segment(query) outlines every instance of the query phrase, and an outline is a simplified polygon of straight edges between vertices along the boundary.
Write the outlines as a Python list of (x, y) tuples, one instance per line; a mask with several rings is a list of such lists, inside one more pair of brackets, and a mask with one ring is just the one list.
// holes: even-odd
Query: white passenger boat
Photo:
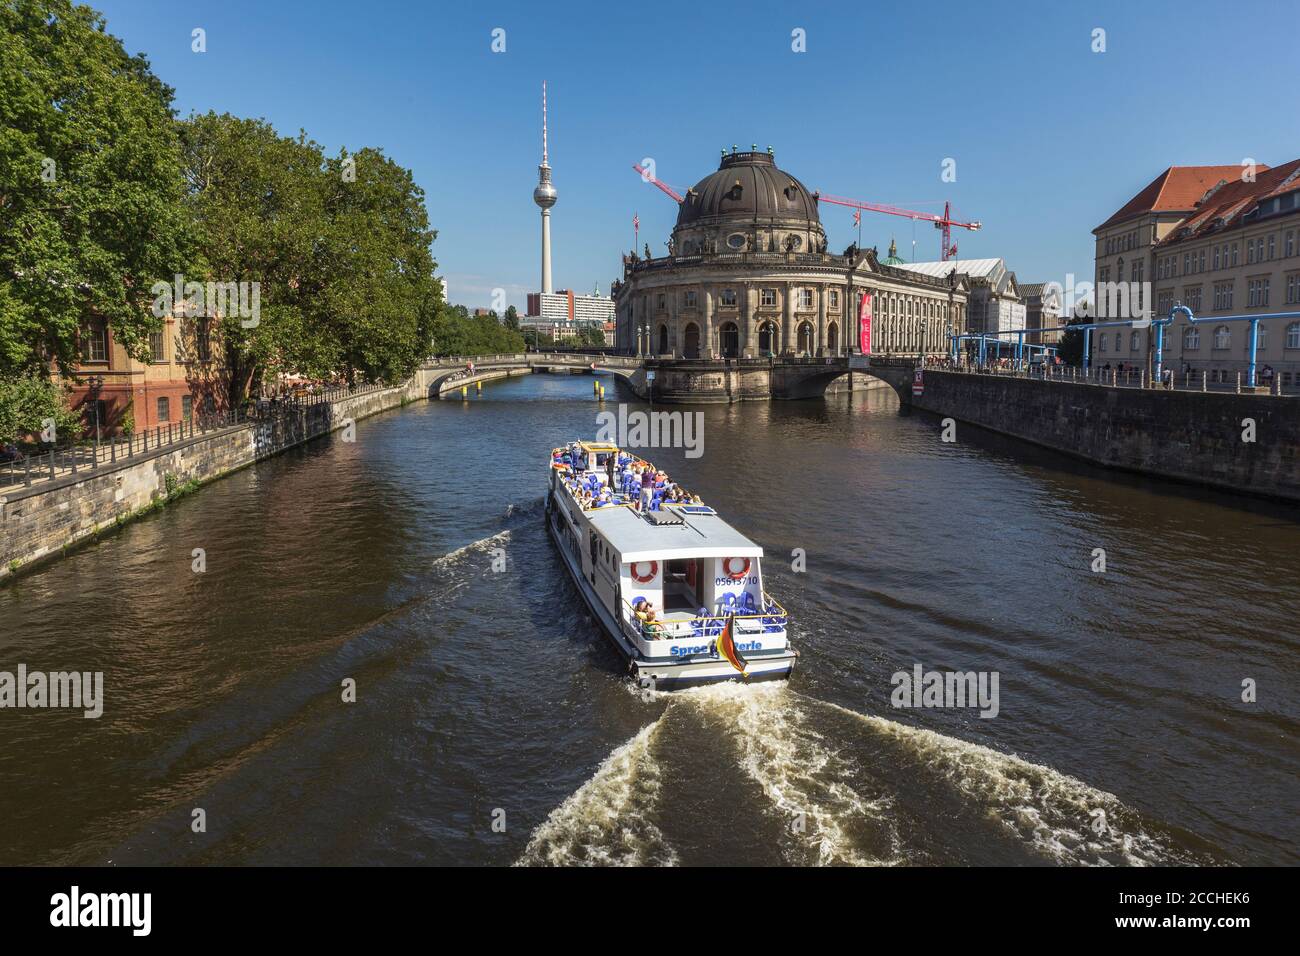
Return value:
[(648, 462), (611, 444), (574, 442), (551, 453), (545, 518), (564, 562), (594, 617), (627, 661), (630, 673), (643, 686), (666, 690), (724, 680), (788, 679), (799, 654), (788, 644), (786, 611), (763, 589), (762, 549), (725, 522), (714, 509), (684, 492)]

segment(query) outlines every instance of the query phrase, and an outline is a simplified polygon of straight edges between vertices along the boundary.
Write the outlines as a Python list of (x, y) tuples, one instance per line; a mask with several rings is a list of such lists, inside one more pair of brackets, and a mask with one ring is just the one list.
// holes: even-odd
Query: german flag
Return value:
[(737, 670), (746, 677), (747, 662), (740, 654), (736, 648), (733, 634), (734, 614), (729, 614), (726, 623), (716, 641), (717, 653), (724, 658)]

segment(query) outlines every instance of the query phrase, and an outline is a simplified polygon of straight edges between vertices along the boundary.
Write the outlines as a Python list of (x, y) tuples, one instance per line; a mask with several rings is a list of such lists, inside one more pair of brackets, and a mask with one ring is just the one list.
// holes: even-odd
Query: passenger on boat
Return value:
[(646, 601), (641, 611), (637, 612), (637, 616), (641, 622), (641, 632), (648, 639), (656, 639), (662, 635), (662, 628), (656, 617), (656, 613), (650, 602)]

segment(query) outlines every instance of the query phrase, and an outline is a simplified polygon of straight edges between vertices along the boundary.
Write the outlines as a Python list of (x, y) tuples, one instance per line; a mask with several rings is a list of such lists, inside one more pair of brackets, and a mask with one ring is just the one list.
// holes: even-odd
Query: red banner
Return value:
[(860, 350), (862, 354), (871, 354), (871, 325), (872, 321), (871, 298), (871, 293), (863, 293), (860, 303), (859, 312), (859, 322)]

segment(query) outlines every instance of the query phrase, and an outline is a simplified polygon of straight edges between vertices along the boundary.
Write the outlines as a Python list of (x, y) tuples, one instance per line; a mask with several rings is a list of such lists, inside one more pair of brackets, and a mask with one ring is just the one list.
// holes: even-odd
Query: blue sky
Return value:
[[(778, 165), (825, 193), (937, 212), (950, 199), (960, 217), (983, 221), (980, 233), (956, 232), (962, 257), (1003, 256), (1023, 283), (1092, 276), (1091, 230), (1169, 164), (1280, 163), (1300, 155), (1300, 83), (1296, 83), (1296, 5), (1292, 2), (1217, 4), (1195, 2), (768, 3), (764, 2), (546, 3), (218, 0), (99, 0), (94, 3), (131, 53), (143, 52), (176, 94), (181, 115), (209, 109), (265, 118), (287, 135), (302, 128), (329, 151), (373, 145), (415, 172), (439, 236), (433, 248), (454, 302), (488, 306), (493, 288), (504, 288), (512, 305), (539, 284), (539, 218), (531, 197), (540, 155), (540, 84), (549, 81), (551, 161), (560, 198), (552, 214), (555, 287), (606, 291), (632, 241), (632, 214), (640, 214), (641, 241), (662, 255), (677, 206), (630, 170), (631, 163), (653, 157), (660, 179), (682, 189), (713, 171), (721, 147), (774, 146)], [(885, 249), (893, 235), (904, 258), (937, 258), (937, 232), (928, 224), (864, 212), (862, 242)], [(850, 210), (823, 206), (823, 222), (836, 252), (856, 238)], [(207, 52), (191, 52), (191, 30), (206, 30)], [(505, 29), (506, 52), (491, 52), (493, 29)], [(941, 182), (942, 163), (956, 160), (956, 182)], [(1091, 52), (1095, 28), (1105, 29), (1106, 52)], [(790, 49), (795, 28), (806, 32), (806, 53)]]

